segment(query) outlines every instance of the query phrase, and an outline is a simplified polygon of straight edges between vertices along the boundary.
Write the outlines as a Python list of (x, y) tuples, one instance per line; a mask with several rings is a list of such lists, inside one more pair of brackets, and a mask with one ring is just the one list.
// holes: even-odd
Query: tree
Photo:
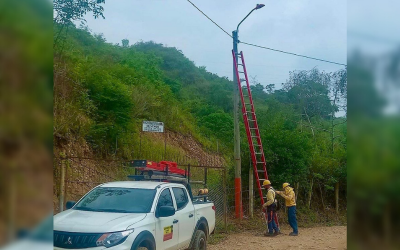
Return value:
[(348, 90), (350, 97), (348, 100), (348, 104), (351, 108), (350, 109), (351, 116), (377, 117), (381, 116), (383, 110), (387, 103), (387, 100), (377, 89), (375, 82), (374, 68), (371, 65), (369, 58), (365, 58), (359, 54), (352, 54), (349, 59), (349, 73), (348, 77), (351, 83)]
[(329, 97), (329, 87), (331, 79), (331, 73), (320, 72), (318, 69), (313, 69), (309, 71), (292, 71), (288, 80), (283, 85), (284, 89), (287, 91), (288, 101), (295, 105), (295, 109), (299, 112), (303, 114), (309, 119), (316, 117), (327, 118), (331, 114), (332, 108), (336, 109), (336, 107), (332, 107)]
[(73, 21), (81, 21), (81, 25), (87, 21), (83, 18), (88, 12), (92, 12), (95, 19), (100, 17), (105, 18), (103, 14), (104, 10), (102, 6), (105, 2), (105, 0), (53, 0), (53, 9), (54, 13), (53, 22), (60, 26), (54, 26), (58, 29), (56, 30), (54, 39), (53, 48), (56, 48), (60, 39), (62, 33), (67, 26), (65, 33), (67, 33), (69, 26), (75, 26)]
[(59, 24), (67, 25), (71, 24), (75, 21), (85, 21), (84, 16), (89, 12), (93, 13), (94, 18), (98, 18), (100, 17), (105, 18), (103, 14), (104, 10), (102, 6), (105, 2), (105, 0), (53, 0), (53, 7), (55, 14), (53, 21)]
[(273, 94), (275, 90), (275, 84), (267, 84), (265, 88), (268, 94)]
[(123, 39), (122, 42), (122, 46), (124, 47), (128, 47), (129, 45), (129, 40), (127, 39)]

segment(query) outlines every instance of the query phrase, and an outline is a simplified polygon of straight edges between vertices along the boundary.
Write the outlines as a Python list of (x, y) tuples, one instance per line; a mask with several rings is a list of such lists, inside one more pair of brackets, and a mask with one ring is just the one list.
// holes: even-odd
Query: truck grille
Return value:
[(68, 249), (76, 249), (83, 248), (96, 247), (96, 241), (103, 235), (100, 233), (75, 233), (58, 231), (54, 231), (54, 246), (57, 247)]

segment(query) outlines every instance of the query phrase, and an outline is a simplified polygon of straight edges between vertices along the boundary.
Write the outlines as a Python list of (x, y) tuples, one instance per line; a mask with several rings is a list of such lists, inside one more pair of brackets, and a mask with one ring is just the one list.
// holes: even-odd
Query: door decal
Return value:
[(166, 227), (164, 227), (164, 230), (163, 241), (165, 241), (169, 240), (173, 238), (173, 225)]

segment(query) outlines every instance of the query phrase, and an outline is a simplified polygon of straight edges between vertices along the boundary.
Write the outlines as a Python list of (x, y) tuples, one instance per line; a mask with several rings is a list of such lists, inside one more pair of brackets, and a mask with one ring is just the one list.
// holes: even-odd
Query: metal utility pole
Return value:
[[(234, 148), (235, 170), (235, 210), (236, 218), (242, 218), (242, 203), (241, 182), (241, 168), (240, 145), (240, 139), (239, 116), (239, 90), (237, 82), (237, 79), (235, 71), (235, 65), (233, 65), (233, 70), (234, 92)], [(238, 41), (237, 30), (232, 32), (233, 38), (233, 49), (236, 57), (236, 61), (238, 61), (238, 52), (237, 47)]]
[[(235, 210), (236, 218), (242, 218), (243, 216), (242, 202), (241, 179), (241, 168), (240, 145), (240, 140), (239, 117), (239, 92), (235, 70), (236, 65), (233, 63), (233, 70), (234, 92), (234, 148), (235, 170)], [(244, 20), (255, 10), (259, 9), (265, 6), (264, 4), (257, 4), (255, 8), (251, 10), (247, 16), (238, 24), (237, 29), (232, 32), (233, 42), (233, 49), (236, 58), (236, 62), (238, 62), (238, 45), (239, 41), (238, 39), (239, 27)]]

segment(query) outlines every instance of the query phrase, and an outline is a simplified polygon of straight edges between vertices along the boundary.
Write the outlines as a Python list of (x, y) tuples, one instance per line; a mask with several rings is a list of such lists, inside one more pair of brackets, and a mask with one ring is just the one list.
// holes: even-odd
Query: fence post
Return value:
[(138, 132), (140, 133), (140, 137), (139, 150), (139, 159), (142, 159), (142, 131)]
[(190, 167), (190, 162), (188, 165), (188, 183), (190, 183), (190, 176), (191, 172)]
[(253, 218), (254, 208), (254, 203), (253, 186), (254, 188), (253, 181), (254, 178), (253, 169), (250, 165), (249, 170), (249, 214), (250, 218)]
[(65, 153), (62, 153), (61, 168), (60, 188), (59, 205), (59, 212), (65, 211), (64, 210), (64, 205), (65, 187), (65, 157), (64, 159)]
[(227, 232), (227, 223), (228, 225), (227, 218), (227, 195), (226, 178), (226, 169), (223, 169), (223, 211), (224, 209), (223, 214), (224, 220), (225, 232)]
[(207, 172), (207, 167), (204, 167), (204, 188), (205, 188), (209, 187), (207, 185), (207, 174), (208, 170)]
[(167, 133), (168, 132), (164, 131), (165, 135), (165, 136), (164, 140), (165, 138), (164, 145), (165, 143), (164, 148), (164, 158), (165, 162), (167, 159), (166, 159), (167, 145)]

